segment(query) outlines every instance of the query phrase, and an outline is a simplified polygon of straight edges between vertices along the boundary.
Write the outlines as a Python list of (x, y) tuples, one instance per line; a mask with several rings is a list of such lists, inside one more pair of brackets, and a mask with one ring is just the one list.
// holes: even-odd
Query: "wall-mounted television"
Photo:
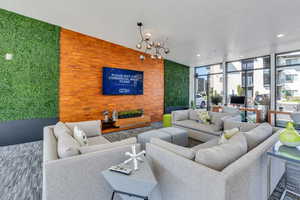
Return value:
[(239, 105), (245, 104), (245, 96), (231, 96), (230, 100), (230, 104), (241, 104)]
[(144, 73), (143, 71), (139, 71), (123, 69), (115, 68), (103, 67), (103, 75), (102, 73), (103, 81), (103, 88), (102, 86), (103, 95), (142, 95), (143, 93), (143, 81)]

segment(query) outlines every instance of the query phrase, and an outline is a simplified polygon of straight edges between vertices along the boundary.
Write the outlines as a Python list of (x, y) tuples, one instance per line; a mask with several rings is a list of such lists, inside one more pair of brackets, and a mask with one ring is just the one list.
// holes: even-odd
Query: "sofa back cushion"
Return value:
[(53, 132), (55, 136), (57, 139), (61, 136), (67, 134), (71, 136), (74, 133), (62, 122), (58, 122), (54, 127)]
[(81, 154), (84, 154), (92, 152), (101, 151), (109, 149), (116, 148), (121, 146), (128, 145), (136, 144), (137, 140), (135, 137), (134, 137), (123, 140), (111, 143), (100, 144), (96, 145), (88, 146), (83, 146), (79, 148), (79, 150)]
[(189, 111), (191, 110), (179, 110), (177, 111), (173, 111), (172, 114), (172, 120), (175, 121), (180, 121), (189, 119)]
[(248, 148), (249, 151), (256, 147), (258, 145), (270, 136), (271, 136), (273, 132), (273, 128), (270, 124), (266, 123), (263, 123), (258, 126), (250, 131), (246, 132), (244, 132), (244, 134), (247, 140)]
[(63, 134), (65, 135), (60, 135), (57, 140), (57, 151), (59, 158), (65, 158), (77, 155), (79, 154), (79, 149), (80, 145), (73, 137), (68, 134)]
[(219, 128), (219, 130), (223, 129), (223, 122), (224, 124), (223, 120), (227, 118), (225, 117), (230, 117), (231, 115), (230, 113), (214, 112), (209, 112), (210, 117), (211, 119), (211, 123), (215, 125)]
[(207, 148), (201, 149), (196, 152), (195, 161), (212, 169), (216, 170), (221, 171), (227, 166), (242, 156), (246, 153), (247, 153), (247, 143), (246, 139), (244, 135), (240, 133), (239, 133), (235, 135), (226, 143), (214, 146), (210, 148)]
[(93, 120), (95, 121), (91, 121), (75, 122), (70, 122), (66, 123), (66, 127), (67, 126), (73, 131), (75, 127), (76, 126), (77, 126), (85, 132), (87, 137), (92, 137), (101, 135), (101, 121), (99, 120)]
[(189, 110), (189, 118), (190, 120), (199, 121), (199, 112), (201, 111), (197, 110), (191, 110), (193, 109)]
[(250, 123), (244, 122), (240, 122), (228, 119), (227, 119), (225, 120), (224, 121), (224, 130), (229, 130), (235, 128), (237, 128), (241, 131), (239, 132), (247, 132), (255, 128), (261, 124), (255, 123)]
[(152, 143), (150, 144), (154, 144), (161, 147), (162, 148), (167, 149), (167, 150), (172, 152), (178, 155), (186, 158), (192, 160), (195, 158), (195, 152), (191, 149), (184, 147), (173, 144), (162, 140), (158, 138), (151, 138), (150, 142)]

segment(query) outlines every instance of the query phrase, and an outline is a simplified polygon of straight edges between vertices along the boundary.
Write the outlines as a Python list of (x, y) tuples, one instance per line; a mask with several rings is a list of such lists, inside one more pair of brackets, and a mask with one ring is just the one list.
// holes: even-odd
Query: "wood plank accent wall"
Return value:
[[(127, 48), (105, 41), (78, 33), (65, 29), (61, 29), (60, 46), (60, 68), (59, 113), (60, 120), (66, 122), (70, 122), (90, 120), (103, 119), (102, 111), (108, 108), (108, 104), (116, 104), (117, 110), (121, 111), (124, 110), (143, 108), (146, 115), (150, 115), (152, 121), (157, 121), (162, 120), (164, 99), (164, 65), (163, 60), (153, 60), (148, 57), (143, 61), (139, 60), (140, 52)], [(132, 95), (112, 96), (102, 95), (102, 67), (110, 67), (144, 71), (144, 95)]]

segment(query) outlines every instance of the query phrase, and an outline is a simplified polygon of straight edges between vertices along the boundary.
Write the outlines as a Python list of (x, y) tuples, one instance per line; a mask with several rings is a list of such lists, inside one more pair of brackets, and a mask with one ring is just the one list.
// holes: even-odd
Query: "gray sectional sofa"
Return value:
[[(275, 128), (269, 127), (268, 136), (264, 128), (270, 126), (266, 124), (261, 125), (255, 124), (240, 123), (226, 120), (224, 126), (229, 127), (237, 127), (249, 132), (238, 133), (235, 140), (221, 147), (218, 143), (218, 138), (213, 139), (205, 143), (199, 145), (191, 149), (179, 147), (156, 138), (146, 145), (147, 156), (150, 161), (158, 181), (163, 200), (185, 200), (189, 199), (210, 200), (267, 200), (267, 180), (268, 158), (266, 153), (273, 144), (278, 141), (278, 138), (281, 131)], [(285, 171), (284, 163), (272, 157), (271, 173), (271, 192), (273, 191)], [(219, 166), (223, 161), (228, 163), (220, 169)], [(230, 156), (236, 156), (234, 160), (229, 161), (225, 159), (231, 159)], [(236, 153), (240, 151), (241, 155)]]
[(172, 126), (175, 127), (184, 129), (188, 131), (189, 137), (190, 137), (197, 140), (205, 142), (214, 138), (218, 137), (222, 134), (223, 128), (223, 121), (226, 119), (230, 119), (234, 121), (241, 121), (241, 117), (239, 111), (232, 108), (228, 108), (223, 110), (223, 112), (209, 112), (210, 118), (211, 116), (211, 122), (213, 123), (209, 124), (209, 125), (197, 122), (199, 119), (198, 113), (201, 112), (206, 112), (202, 110), (193, 110), (191, 109), (187, 110), (173, 111), (172, 114)]
[[(101, 125), (100, 121), (89, 121), (91, 122), (65, 123), (71, 130), (76, 125), (80, 126), (88, 135), (89, 147), (84, 147), (82, 150), (82, 154), (59, 159), (57, 148), (58, 150), (58, 140), (54, 133), (54, 126), (49, 126), (44, 128), (43, 153), (43, 200), (83, 200), (110, 199), (112, 193), (112, 189), (105, 180), (101, 173), (102, 171), (107, 169), (113, 165), (119, 164), (125, 160), (124, 152), (131, 151), (131, 146), (134, 142), (135, 138), (131, 139), (132, 141), (111, 143), (101, 135)], [(138, 150), (141, 148), (137, 145)]]

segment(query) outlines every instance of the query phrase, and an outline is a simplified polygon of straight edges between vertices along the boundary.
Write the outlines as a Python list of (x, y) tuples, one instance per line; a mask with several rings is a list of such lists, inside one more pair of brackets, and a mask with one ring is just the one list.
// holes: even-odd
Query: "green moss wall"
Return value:
[[(59, 36), (60, 28), (49, 24), (0, 9), (0, 121), (43, 118), (50, 118), (57, 117), (58, 109), (58, 94), (59, 60)], [(5, 53), (13, 53), (13, 59), (9, 61), (4, 59)]]
[(165, 60), (164, 65), (164, 77), (165, 91), (164, 102), (165, 108), (171, 106), (189, 106), (189, 67), (169, 60)]

